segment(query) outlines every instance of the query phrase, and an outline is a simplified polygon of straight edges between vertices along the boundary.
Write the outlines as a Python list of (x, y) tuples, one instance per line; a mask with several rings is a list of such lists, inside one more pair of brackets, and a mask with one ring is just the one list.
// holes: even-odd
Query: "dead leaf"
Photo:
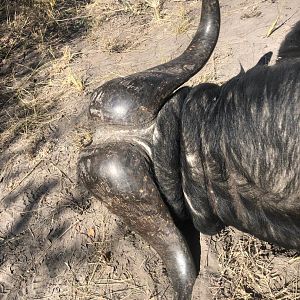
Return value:
[(95, 232), (94, 228), (90, 227), (92, 228), (90, 228), (87, 230), (87, 234), (90, 238), (94, 239), (95, 237)]

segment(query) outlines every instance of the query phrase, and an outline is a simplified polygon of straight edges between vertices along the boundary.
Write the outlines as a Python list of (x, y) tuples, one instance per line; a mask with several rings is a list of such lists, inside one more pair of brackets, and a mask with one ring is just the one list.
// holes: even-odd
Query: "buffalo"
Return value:
[[(79, 178), (87, 190), (104, 203), (112, 213), (120, 216), (129, 227), (147, 241), (157, 252), (164, 262), (173, 285), (176, 299), (190, 299), (197, 272), (196, 264), (192, 254), (191, 244), (185, 237), (191, 236), (195, 229), (201, 233), (212, 235), (229, 225), (267, 241), (289, 248), (300, 249), (300, 21), (296, 24), (281, 44), (276, 64), (269, 66), (272, 53), (265, 54), (254, 67), (245, 72), (242, 68), (239, 74), (222, 85), (206, 83), (193, 87), (182, 86), (186, 81), (202, 69), (211, 55), (217, 42), (220, 28), (220, 13), (218, 0), (203, 0), (200, 24), (192, 42), (182, 54), (173, 60), (142, 72), (108, 81), (93, 92), (89, 109), (90, 125), (94, 132), (93, 143), (82, 151), (78, 165)], [(191, 220), (192, 226), (185, 226)]]

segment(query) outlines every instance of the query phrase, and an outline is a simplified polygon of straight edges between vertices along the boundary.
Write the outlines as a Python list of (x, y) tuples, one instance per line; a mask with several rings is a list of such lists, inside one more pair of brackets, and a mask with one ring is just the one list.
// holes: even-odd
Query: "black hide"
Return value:
[(139, 73), (107, 82), (93, 93), (90, 109), (94, 134), (93, 144), (83, 151), (78, 166), (79, 177), (88, 190), (98, 199), (104, 202), (111, 212), (121, 217), (130, 228), (135, 231), (151, 244), (163, 260), (173, 284), (176, 299), (190, 299), (194, 282), (197, 276), (194, 261), (184, 236), (193, 237), (193, 230), (184, 230), (186, 220), (190, 220), (201, 233), (214, 234), (225, 226), (230, 225), (268, 241), (290, 248), (300, 249), (300, 21), (281, 44), (277, 64), (268, 66), (272, 53), (267, 53), (261, 58), (256, 66), (246, 72), (242, 71), (222, 86), (207, 83), (191, 88), (185, 87), (175, 91), (184, 82), (202, 68), (214, 49), (219, 31), (219, 6), (217, 0), (203, 0), (203, 5), (200, 26), (193, 41), (182, 55), (170, 62)]

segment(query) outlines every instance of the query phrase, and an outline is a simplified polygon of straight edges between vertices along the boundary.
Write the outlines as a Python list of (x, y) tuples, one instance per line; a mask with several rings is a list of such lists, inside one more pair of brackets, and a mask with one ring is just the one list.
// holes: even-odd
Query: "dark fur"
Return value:
[[(175, 98), (167, 104), (158, 117), (157, 127), (161, 140), (154, 143), (154, 167), (160, 187), (173, 211), (181, 218), (185, 216), (183, 200), (197, 229), (205, 233), (214, 234), (225, 225), (232, 225), (241, 230), (252, 234), (262, 239), (287, 247), (300, 249), (300, 21), (287, 36), (280, 48), (278, 62), (273, 66), (267, 66), (270, 60), (270, 52), (263, 56), (255, 67), (245, 73), (243, 72), (220, 87), (210, 84), (204, 84), (192, 89), (184, 100)], [(163, 122), (173, 124), (177, 117), (177, 125), (168, 130), (162, 126)], [(181, 165), (172, 163), (172, 158), (177, 157), (181, 151)], [(181, 102), (180, 109), (174, 114), (171, 107), (176, 107)], [(185, 197), (178, 191), (178, 182), (182, 182), (181, 188)], [(178, 192), (176, 197), (170, 194), (170, 190)], [(168, 147), (167, 152), (163, 147)], [(175, 184), (177, 189), (172, 189)]]

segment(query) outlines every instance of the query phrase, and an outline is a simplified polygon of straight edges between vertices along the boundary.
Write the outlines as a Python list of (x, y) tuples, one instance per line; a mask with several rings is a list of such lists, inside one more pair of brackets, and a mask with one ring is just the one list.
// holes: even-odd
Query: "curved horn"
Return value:
[(92, 100), (90, 106), (90, 112), (92, 116), (99, 118), (101, 122), (113, 124), (135, 125), (151, 121), (156, 115), (158, 111), (172, 93), (185, 82), (197, 73), (206, 63), (213, 51), (217, 42), (220, 28), (220, 17), (219, 4), (217, 0), (203, 0), (200, 24), (196, 33), (192, 41), (185, 51), (178, 57), (168, 62), (141, 72), (133, 74), (123, 78), (117, 78), (110, 81), (95, 90), (92, 96)]
[[(193, 287), (197, 276), (195, 265), (189, 247), (181, 233), (175, 225), (166, 205), (165, 205), (157, 186), (153, 179), (151, 168), (149, 163), (147, 157), (139, 147), (122, 141), (120, 142), (109, 143), (97, 148), (87, 148), (82, 154), (78, 166), (78, 173), (81, 180), (85, 186), (96, 198), (101, 200), (111, 212), (120, 217), (129, 228), (137, 233), (147, 242), (152, 246), (164, 262), (169, 276), (172, 282), (175, 293), (175, 300), (187, 300), (191, 299)], [(193, 236), (193, 231), (190, 231), (188, 235)]]

